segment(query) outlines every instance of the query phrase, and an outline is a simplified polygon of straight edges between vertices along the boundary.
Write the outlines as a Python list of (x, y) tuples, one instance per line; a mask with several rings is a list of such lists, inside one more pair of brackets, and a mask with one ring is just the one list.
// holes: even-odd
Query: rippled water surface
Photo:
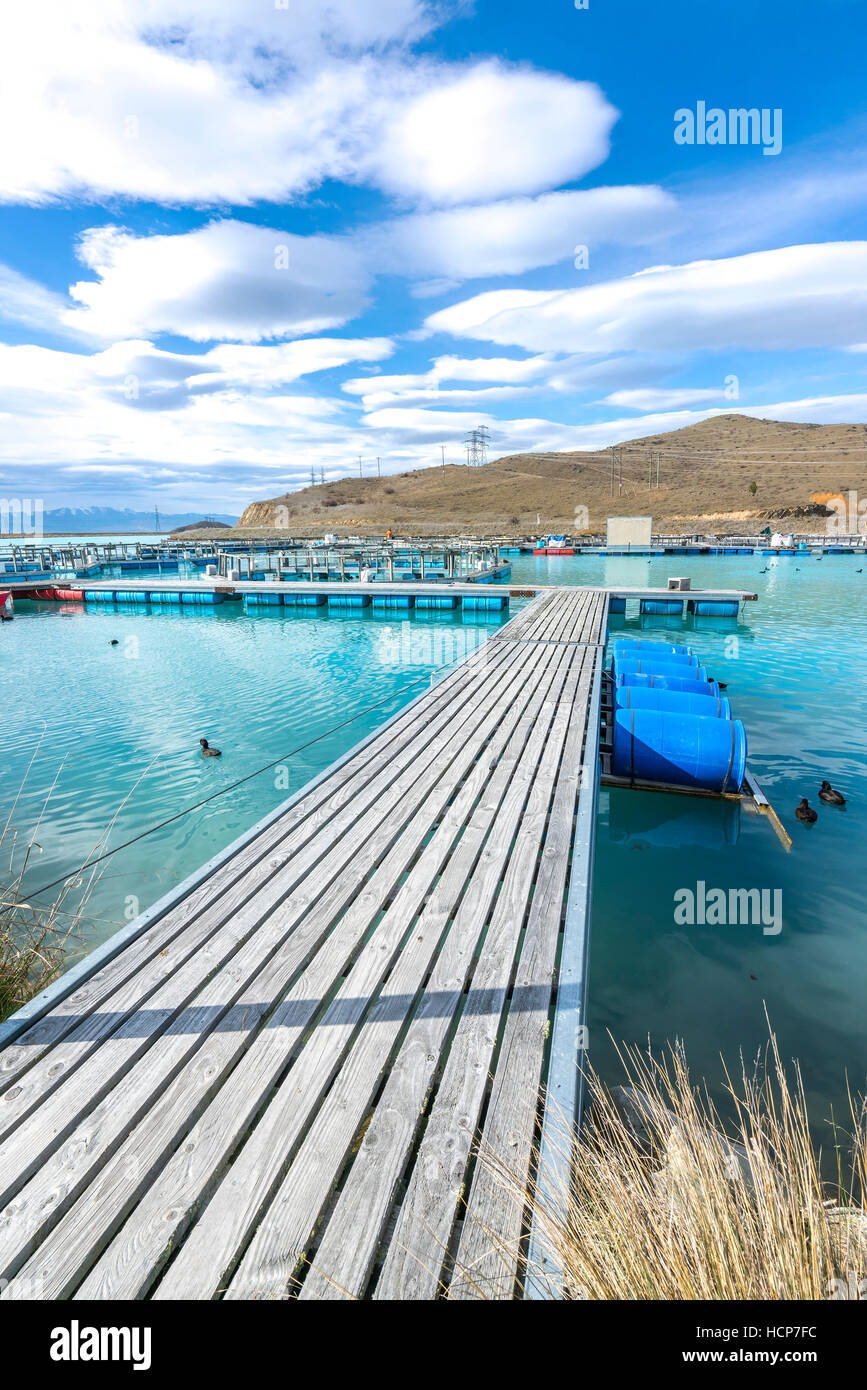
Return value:
[[(365, 614), (351, 617), (319, 610), (315, 616), (284, 608), (245, 613), (241, 604), (171, 610), (17, 601), (15, 621), (0, 625), (0, 703), (4, 722), (0, 770), (0, 799), (9, 808), (35, 751), (39, 754), (11, 820), (21, 846), (46, 808), (37, 836), (40, 847), (24, 885), (30, 890), (77, 869), (115, 817), (109, 844), (116, 845), (288, 753), (277, 767), (110, 858), (90, 902), (82, 950), (90, 947), (156, 900), (427, 687), (432, 673), (475, 648), (504, 619), (422, 614), (404, 621)], [(198, 741), (203, 736), (223, 752), (221, 759), (202, 759)]]
[[(590, 1055), (605, 1076), (620, 1076), (607, 1033), (636, 1044), (683, 1037), (695, 1075), (719, 1076), (719, 1054), (737, 1066), (739, 1047), (752, 1059), (767, 1038), (766, 1007), (787, 1056), (799, 1056), (816, 1122), (845, 1111), (844, 1073), (856, 1091), (867, 1087), (867, 914), (864, 909), (864, 864), (867, 845), (867, 564), (854, 558), (688, 557), (512, 557), (514, 583), (664, 584), (670, 574), (689, 573), (694, 586), (742, 588), (759, 593), (741, 620), (612, 619), (612, 627), (676, 640), (685, 632), (713, 676), (723, 681), (749, 736), (749, 763), (794, 838), (787, 854), (767, 820), (727, 804), (669, 795), (602, 790), (597, 837), (590, 979)], [(4, 729), (0, 771), (7, 806), (46, 725), (46, 734), (34, 773), (12, 819), (23, 836), (29, 833), (54, 773), (61, 771), (42, 826), (32, 886), (74, 869), (121, 804), (111, 843), (120, 842), (384, 699), (388, 702), (287, 760), (293, 792), (424, 687), (431, 671), (483, 639), (490, 626), (448, 617), (410, 622), (277, 611), (246, 615), (238, 605), (167, 613), (18, 603), (16, 621), (0, 628), (0, 676)], [(270, 772), (112, 858), (92, 901), (87, 945), (110, 933), (136, 905), (146, 907), (286, 796)], [(767, 936), (760, 925), (680, 926), (674, 922), (674, 893), (702, 880), (710, 887), (782, 890), (782, 931)], [(816, 796), (824, 776), (848, 796), (846, 808), (824, 807)], [(820, 810), (816, 826), (800, 826), (793, 809), (803, 794)], [(225, 751), (221, 760), (202, 761), (197, 740), (204, 734)]]
[[(746, 604), (743, 619), (613, 618), (610, 628), (692, 643), (714, 677), (727, 682), (734, 712), (747, 726), (750, 766), (794, 839), (787, 855), (766, 820), (722, 803), (661, 794), (602, 789), (597, 835), (590, 972), (590, 1049), (595, 1065), (611, 1080), (621, 1074), (606, 1034), (638, 1044), (683, 1037), (695, 1075), (720, 1076), (720, 1054), (737, 1067), (739, 1047), (751, 1061), (767, 1038), (765, 1006), (787, 1056), (800, 1058), (813, 1116), (819, 1124), (831, 1111), (846, 1120), (845, 1070), (855, 1090), (867, 1090), (867, 919), (864, 869), (867, 849), (867, 557), (757, 557), (513, 557), (514, 581), (665, 586), (668, 575), (691, 575), (693, 586), (740, 588), (758, 593), (758, 602)], [(782, 931), (766, 936), (760, 926), (678, 926), (673, 919), (674, 893), (702, 880), (710, 887), (782, 890)], [(825, 777), (849, 799), (845, 809), (823, 805), (816, 794)], [(817, 824), (804, 827), (793, 814), (802, 794), (820, 811)]]

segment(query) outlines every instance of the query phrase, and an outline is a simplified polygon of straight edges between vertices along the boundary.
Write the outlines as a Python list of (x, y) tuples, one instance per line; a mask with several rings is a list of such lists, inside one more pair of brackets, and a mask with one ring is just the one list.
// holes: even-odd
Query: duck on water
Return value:
[(846, 805), (846, 798), (837, 790), (833, 788), (827, 780), (824, 780), (818, 793), (821, 800), (829, 804), (842, 805)]

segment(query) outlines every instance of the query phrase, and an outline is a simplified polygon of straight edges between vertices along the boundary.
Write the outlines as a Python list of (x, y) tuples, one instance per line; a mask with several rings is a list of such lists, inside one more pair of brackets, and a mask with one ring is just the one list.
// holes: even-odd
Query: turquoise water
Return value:
[[(79, 868), (116, 814), (109, 844), (114, 846), (278, 758), (278, 766), (109, 859), (90, 901), (78, 955), (134, 917), (299, 788), (430, 684), (431, 674), (472, 650), (509, 615), (388, 618), (278, 609), (246, 614), (241, 603), (173, 611), (18, 601), (15, 621), (0, 625), (0, 705), (5, 723), (0, 765), (0, 802), (8, 809), (41, 738), (38, 758), (12, 819), (19, 846), (27, 842), (55, 776), (57, 781), (37, 836), (40, 847), (24, 884), (28, 891)], [(224, 753), (220, 759), (202, 759), (198, 739), (205, 736)], [(321, 735), (327, 736), (283, 761), (283, 755)]]
[[(864, 905), (864, 867), (867, 827), (867, 567), (863, 557), (785, 558), (751, 557), (513, 558), (513, 581), (665, 586), (669, 574), (690, 574), (693, 586), (739, 588), (759, 593), (759, 602), (745, 605), (744, 619), (612, 618), (611, 629), (691, 642), (714, 677), (727, 682), (734, 714), (745, 722), (749, 741), (749, 764), (794, 841), (787, 855), (767, 820), (724, 803), (651, 793), (602, 789), (597, 837), (590, 970), (590, 1059), (607, 1080), (623, 1079), (607, 1030), (618, 1040), (659, 1047), (674, 1036), (683, 1037), (695, 1076), (720, 1077), (720, 1053), (737, 1068), (739, 1047), (750, 1062), (767, 1040), (766, 1008), (786, 1057), (799, 1057), (813, 1117), (826, 1144), (831, 1107), (846, 1121), (845, 1071), (855, 1092), (867, 1090), (867, 915)], [(679, 926), (673, 921), (674, 893), (702, 880), (710, 887), (781, 889), (782, 930), (766, 936), (760, 925)], [(822, 805), (816, 793), (824, 777), (849, 798), (845, 809)], [(820, 813), (817, 824), (804, 827), (793, 814), (803, 794)]]
[[(867, 826), (864, 783), (867, 745), (867, 568), (858, 557), (773, 559), (758, 557), (513, 557), (512, 583), (664, 584), (670, 573), (689, 573), (695, 586), (743, 588), (760, 594), (740, 620), (612, 619), (612, 628), (690, 641), (727, 692), (750, 737), (749, 763), (794, 838), (787, 854), (767, 820), (732, 805), (683, 797), (602, 789), (597, 839), (590, 974), (590, 1057), (604, 1077), (621, 1078), (608, 1035), (641, 1045), (683, 1037), (695, 1076), (719, 1077), (721, 1053), (736, 1067), (740, 1047), (751, 1060), (767, 1040), (766, 1007), (786, 1056), (800, 1058), (815, 1120), (845, 1113), (845, 1073), (855, 1091), (864, 1089), (867, 1070), (867, 945), (862, 872)], [(82, 951), (150, 904), (424, 688), (432, 670), (460, 657), (499, 622), (445, 618), (400, 620), (264, 609), (248, 617), (238, 605), (165, 613), (20, 602), (15, 622), (0, 626), (0, 682), (5, 734), (0, 762), (4, 804), (9, 804), (45, 723), (47, 730), (35, 771), (13, 820), (25, 839), (57, 768), (61, 774), (42, 827), (31, 886), (73, 871), (130, 792), (111, 835), (115, 845), (383, 699), (386, 703), (288, 760), (288, 788), (268, 773), (111, 859), (92, 900)], [(782, 930), (765, 936), (760, 925), (680, 926), (674, 921), (674, 894), (702, 879), (710, 887), (756, 888), (782, 892)], [(849, 798), (844, 809), (822, 806), (816, 792), (825, 776)], [(805, 793), (820, 812), (813, 828), (797, 823), (793, 809)], [(203, 735), (225, 751), (221, 760), (202, 760), (197, 749)]]

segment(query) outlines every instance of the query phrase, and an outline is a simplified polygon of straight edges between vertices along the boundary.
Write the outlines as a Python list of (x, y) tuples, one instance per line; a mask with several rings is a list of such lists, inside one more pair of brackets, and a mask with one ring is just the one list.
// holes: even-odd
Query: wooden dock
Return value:
[[(513, 1297), (520, 1293), (517, 1250), (528, 1239), (522, 1207), (505, 1201), (473, 1150), (477, 1136), (520, 1178), (529, 1177), (542, 1119), (542, 1087), (548, 1083), (567, 1117), (575, 1114), (578, 1080), (575, 1022), (581, 1016), (598, 765), (599, 695), (609, 596), (600, 590), (569, 588), (541, 594), (462, 663), (220, 858), (0, 1029), (0, 1272), (5, 1298), (206, 1299)], [(491, 1255), (492, 1238), (513, 1254)]]

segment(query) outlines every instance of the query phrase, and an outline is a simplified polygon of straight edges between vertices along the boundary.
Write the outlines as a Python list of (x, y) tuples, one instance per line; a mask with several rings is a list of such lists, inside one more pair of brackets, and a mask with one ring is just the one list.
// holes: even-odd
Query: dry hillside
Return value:
[(276, 525), (292, 536), (332, 531), (338, 534), (378, 534), (390, 527), (398, 534), (526, 534), (576, 530), (576, 508), (586, 507), (590, 519), (583, 529), (602, 530), (608, 514), (653, 514), (655, 526), (680, 531), (749, 527), (753, 521), (779, 521), (791, 529), (819, 529), (824, 521), (823, 500), (852, 488), (867, 497), (867, 424), (819, 425), (765, 421), (730, 413), (673, 432), (637, 439), (615, 448), (614, 497), (611, 493), (611, 451), (509, 455), (474, 470), (463, 466), (433, 467), (380, 478), (351, 478), (310, 487), (246, 507), (237, 527), (262, 532)]

